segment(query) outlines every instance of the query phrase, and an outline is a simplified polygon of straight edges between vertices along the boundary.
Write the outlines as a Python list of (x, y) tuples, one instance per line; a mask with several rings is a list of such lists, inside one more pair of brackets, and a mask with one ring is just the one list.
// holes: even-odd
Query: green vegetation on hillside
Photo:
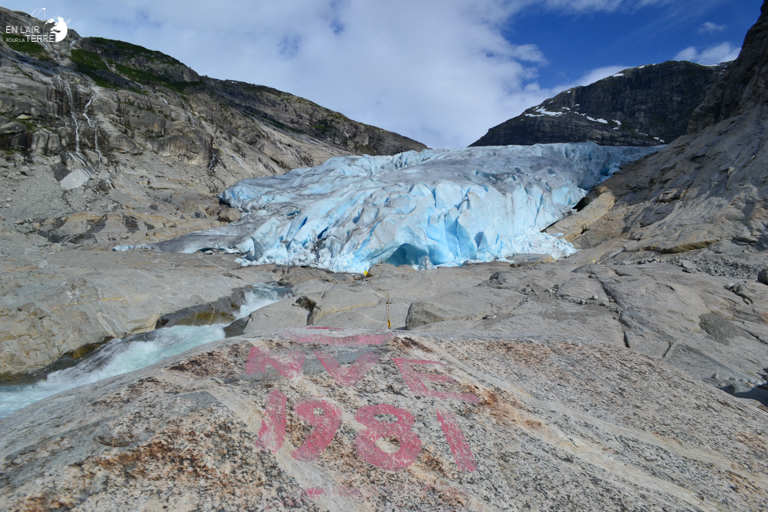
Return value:
[[(151, 68), (140, 69), (120, 63), (111, 58), (103, 56), (91, 51), (80, 49), (73, 49), (70, 58), (77, 66), (77, 70), (89, 76), (100, 86), (117, 88), (121, 81), (116, 77), (120, 77), (138, 83), (161, 85), (182, 94), (187, 88), (202, 85), (201, 81), (189, 82), (173, 81), (160, 74), (152, 72)], [(162, 55), (168, 62), (181, 65), (178, 61), (158, 52), (153, 52), (134, 45), (117, 41), (113, 42), (132, 48), (138, 48), (145, 51), (155, 60), (160, 60), (154, 54)]]
[(79, 49), (73, 49), (70, 56), (70, 60), (76, 64), (76, 69), (80, 72), (87, 75), (94, 80), (96, 84), (102, 87), (107, 87), (116, 88), (116, 84), (106, 80), (112, 74), (107, 65), (101, 57), (95, 53)]
[(93, 46), (99, 49), (100, 51), (113, 59), (129, 59), (138, 57), (146, 59), (153, 62), (159, 62), (176, 66), (185, 66), (180, 61), (161, 52), (152, 50), (126, 42), (98, 37), (87, 38), (88, 46)]
[(5, 43), (12, 49), (24, 53), (40, 60), (48, 60), (49, 58), (41, 44), (25, 40), (24, 37), (17, 34), (2, 34)]

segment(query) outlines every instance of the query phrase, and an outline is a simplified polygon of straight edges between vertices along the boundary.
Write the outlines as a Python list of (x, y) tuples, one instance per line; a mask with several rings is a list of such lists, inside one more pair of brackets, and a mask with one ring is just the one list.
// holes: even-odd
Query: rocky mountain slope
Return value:
[(768, 158), (768, 94), (764, 85), (768, 69), (768, 17), (764, 10), (763, 14), (746, 36), (742, 53), (695, 111), (690, 122), (690, 134), (679, 138), (663, 150), (631, 165), (604, 182), (581, 203), (582, 211), (550, 228), (549, 232), (561, 232), (578, 247), (593, 247), (609, 241), (627, 250), (650, 250), (672, 253), (707, 247), (724, 253), (764, 250), (768, 247), (766, 227), (768, 212), (766, 175)]
[(723, 74), (728, 66), (704, 66), (688, 62), (669, 61), (664, 63), (627, 69), (587, 86), (573, 88), (528, 109), (520, 115), (492, 128), (471, 146), (483, 146), (569, 142), (593, 142), (603, 145), (649, 146), (669, 143), (686, 132), (691, 113), (702, 101), (708, 90)]
[(738, 65), (732, 66), (708, 93), (705, 99), (693, 113), (688, 128), (688, 133), (698, 133), (707, 127), (729, 118), (749, 113), (753, 109), (759, 109), (764, 112), (768, 99), (768, 56), (765, 51), (768, 47), (768, 30), (766, 30), (766, 5), (762, 9), (763, 15), (756, 25), (747, 33), (741, 52), (737, 61)]
[[(99, 38), (82, 38), (72, 29), (63, 43), (18, 42), (15, 34), (4, 34), (0, 49), (0, 150), (0, 186), (3, 190), (1, 215), (25, 232), (39, 232), (53, 239), (60, 238), (56, 226), (67, 221), (67, 215), (90, 213), (92, 222), (111, 212), (132, 211), (139, 214), (165, 217), (171, 225), (182, 219), (178, 216), (218, 219), (206, 212), (211, 197), (242, 178), (278, 174), (297, 167), (317, 165), (332, 156), (348, 154), (390, 154), (425, 146), (405, 137), (360, 123), (304, 99), (267, 87), (203, 77), (172, 57), (131, 44)], [(43, 27), (42, 21), (0, 8), (0, 23), (4, 27)]]

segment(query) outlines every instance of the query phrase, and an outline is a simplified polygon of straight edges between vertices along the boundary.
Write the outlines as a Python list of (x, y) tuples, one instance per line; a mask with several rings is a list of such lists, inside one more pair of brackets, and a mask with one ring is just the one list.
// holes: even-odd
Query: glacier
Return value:
[(245, 212), (242, 219), (226, 226), (192, 233), (165, 242), (115, 247), (120, 251), (138, 247), (177, 252), (193, 252), (206, 249), (218, 249), (243, 255), (238, 261), (243, 264), (277, 264), (313, 266), (340, 272), (362, 272), (381, 262), (422, 268), (509, 259), (525, 253), (549, 254), (557, 258), (576, 252), (571, 244), (540, 231), (568, 214), (588, 190), (626, 164), (659, 150), (660, 147), (605, 147), (590, 143), (566, 143), (525, 146), (476, 147), (463, 149), (411, 151), (389, 156), (337, 156), (316, 167), (295, 169), (283, 175), (244, 179), (221, 193), (220, 200)]

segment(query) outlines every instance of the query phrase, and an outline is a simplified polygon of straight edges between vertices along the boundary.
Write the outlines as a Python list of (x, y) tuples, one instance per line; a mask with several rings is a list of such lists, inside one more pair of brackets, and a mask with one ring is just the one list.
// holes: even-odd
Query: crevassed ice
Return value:
[(221, 228), (192, 233), (162, 243), (114, 248), (148, 247), (167, 251), (192, 252), (213, 247), (243, 254), (242, 264), (269, 263), (316, 266), (336, 271), (361, 272), (380, 262), (428, 267), (434, 265), (458, 265), (472, 261), (491, 261), (525, 253), (546, 253), (558, 258), (576, 251), (569, 243), (539, 231), (567, 214), (589, 189), (622, 166), (659, 149), (655, 147), (602, 147), (592, 143), (579, 143), (414, 151), (388, 156), (352, 156), (331, 158), (319, 167), (295, 169), (283, 175), (242, 180), (222, 193), (221, 199), (247, 213), (240, 221)]

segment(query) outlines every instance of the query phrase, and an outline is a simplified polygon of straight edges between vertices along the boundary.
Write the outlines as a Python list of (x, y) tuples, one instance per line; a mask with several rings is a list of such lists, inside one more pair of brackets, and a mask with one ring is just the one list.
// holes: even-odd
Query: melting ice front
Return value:
[(482, 147), (453, 150), (411, 151), (390, 156), (337, 156), (316, 167), (295, 169), (283, 175), (244, 179), (220, 194), (223, 201), (245, 212), (241, 220), (223, 227), (191, 233), (161, 243), (115, 247), (117, 251), (140, 247), (187, 253), (205, 249), (218, 249), (241, 254), (242, 264), (280, 264), (313, 266), (340, 272), (362, 272), (379, 262), (422, 268), (509, 259), (518, 254), (535, 253), (562, 257), (576, 252), (572, 245), (540, 230), (567, 215), (588, 190), (626, 164), (657, 151), (660, 147), (605, 147), (589, 143), (522, 146)]

